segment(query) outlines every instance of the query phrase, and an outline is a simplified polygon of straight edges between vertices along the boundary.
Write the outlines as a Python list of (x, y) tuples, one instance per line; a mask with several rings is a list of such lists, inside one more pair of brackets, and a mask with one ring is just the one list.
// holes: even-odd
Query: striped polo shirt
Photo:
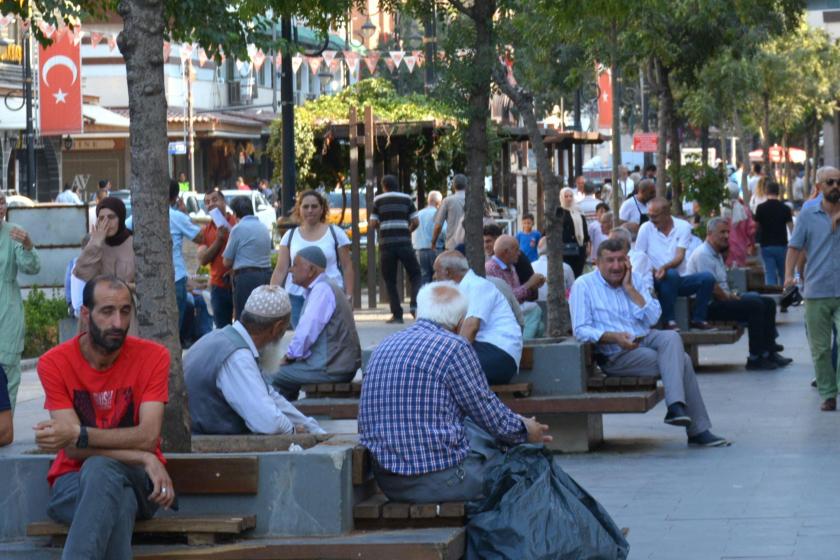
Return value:
[(374, 197), (371, 219), (379, 221), (379, 244), (384, 245), (411, 244), (410, 225), (411, 219), (416, 218), (418, 213), (414, 203), (408, 194), (397, 192), (385, 192)]

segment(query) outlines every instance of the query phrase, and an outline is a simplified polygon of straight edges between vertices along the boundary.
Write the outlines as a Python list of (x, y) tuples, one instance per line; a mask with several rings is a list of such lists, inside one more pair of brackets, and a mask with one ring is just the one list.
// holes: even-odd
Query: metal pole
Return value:
[[(294, 133), (294, 107), (292, 57), (288, 51), (282, 58), (281, 67), (281, 103), (282, 135), (282, 216), (289, 216), (294, 208), (296, 185), (296, 171)], [(288, 46), (292, 40), (292, 21), (290, 16), (283, 16), (281, 22), (281, 36)]]
[(24, 93), (26, 105), (26, 143), (27, 157), (25, 190), (26, 196), (33, 199), (37, 199), (36, 184), (35, 141), (35, 133), (33, 125), (33, 88), (31, 41), (31, 32), (27, 29), (24, 33)]
[(188, 121), (188, 146), (189, 173), (190, 189), (197, 192), (195, 177), (195, 146), (193, 100), (192, 88), (193, 70), (191, 59), (188, 59), (186, 64), (187, 82), (187, 99)]
[[(640, 73), (640, 90), (642, 113), (642, 128), (643, 132), (649, 132), (649, 119), (650, 113), (649, 109), (648, 96), (646, 95), (644, 67)], [(644, 166), (649, 166), (652, 162), (652, 154), (649, 152), (644, 152), (643, 159)]]
[(426, 66), (425, 73), (425, 91), (428, 95), (434, 89), (436, 80), (435, 72), (436, 56), (436, 18), (433, 8), (433, 13), (426, 18), (425, 25), (424, 39), (425, 45), (425, 62)]
[[(578, 144), (573, 147), (574, 153), (574, 173), (570, 175), (570, 185), (574, 185), (574, 178), (583, 173), (583, 144)], [(574, 114), (574, 128), (578, 131), (582, 131), (581, 107), (582, 105), (582, 92), (580, 88), (578, 88), (575, 93)]]
[(277, 44), (277, 38), (276, 21), (272, 21), (272, 53), (271, 62), (273, 67), (272, 70), (272, 106), (274, 115), (276, 119), (278, 107), (278, 95), (277, 82), (278, 82), (276, 61), (277, 51), (276, 42)]

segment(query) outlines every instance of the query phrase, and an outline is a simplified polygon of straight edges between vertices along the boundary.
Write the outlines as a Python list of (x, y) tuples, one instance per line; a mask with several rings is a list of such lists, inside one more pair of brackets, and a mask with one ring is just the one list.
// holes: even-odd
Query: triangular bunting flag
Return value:
[(360, 64), (360, 60), (358, 56), (350, 61), (346, 61), (351, 75), (356, 76), (359, 70)]
[(181, 44), (179, 50), (180, 59), (183, 64), (186, 60), (190, 59), (192, 54), (193, 49), (193, 45), (189, 44)]
[(333, 62), (337, 55), (337, 51), (333, 50), (326, 50), (322, 52), (322, 56), (327, 65), (331, 67)]
[(322, 61), (322, 57), (306, 57), (310, 70), (313, 75), (317, 74)]
[(396, 65), (392, 58), (386, 58), (385, 61), (387, 67), (390, 72), (392, 73), (396, 70)]
[(235, 63), (236, 70), (241, 73), (241, 72), (244, 62), (240, 60), (236, 60)]
[(282, 61), (282, 54), (278, 52), (274, 54), (274, 63), (275, 69), (279, 71), (281, 69)]
[(109, 48), (109, 51), (113, 51), (116, 46), (116, 35), (109, 35), (107, 39), (107, 43)]
[(391, 59), (395, 64), (395, 68), (399, 68), (400, 65), (405, 55), (405, 51), (390, 51), (390, 55)]
[(303, 63), (303, 58), (301, 55), (297, 54), (292, 57), (292, 68), (294, 73), (298, 73), (297, 72)]
[(10, 15), (4, 15), (0, 17), (0, 26), (4, 27), (8, 25), (14, 20), (14, 16)]
[(79, 28), (74, 29), (73, 42), (74, 46), (78, 46), (82, 43), (83, 39), (87, 32), (83, 31)]
[(56, 29), (55, 25), (49, 23), (44, 20), (40, 20), (37, 24), (38, 28), (45, 37), (50, 38), (55, 33)]
[(255, 44), (247, 44), (246, 49), (249, 59), (253, 60), (253, 58), (257, 52), (257, 48)]
[(252, 58), (252, 61), (257, 72), (259, 72), (262, 66), (266, 59), (266, 56), (262, 50), (263, 49), (259, 49)]
[(404, 59), (409, 73), (413, 73), (414, 68), (416, 63), (416, 57), (412, 55), (410, 56), (406, 56)]
[(422, 50), (417, 50), (412, 52), (412, 55), (415, 57), (417, 66), (421, 66), (423, 65), (425, 61), (425, 56)]
[(198, 52), (198, 56), (199, 66), (202, 67), (207, 63), (208, 59), (205, 49), (201, 48), (199, 48)]
[[(90, 32), (90, 38), (92, 47), (96, 48), (103, 38), (102, 34), (94, 31)], [(165, 41), (164, 45), (164, 49), (166, 52), (166, 47), (167, 43)]]
[(381, 56), (379, 52), (373, 51), (374, 52), (369, 52), (368, 56), (364, 59), (368, 69), (371, 74), (375, 74), (378, 62)]
[(331, 72), (335, 72), (339, 70), (341, 64), (341, 60), (335, 59), (329, 64), (329, 68)]

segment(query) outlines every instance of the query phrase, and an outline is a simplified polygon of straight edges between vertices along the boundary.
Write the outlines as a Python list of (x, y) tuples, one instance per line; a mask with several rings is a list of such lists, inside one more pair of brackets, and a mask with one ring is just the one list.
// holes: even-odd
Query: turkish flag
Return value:
[(611, 129), (613, 125), (612, 110), (613, 112), (613, 93), (611, 77), (611, 71), (607, 68), (602, 67), (598, 75), (598, 88), (599, 92), (598, 105), (598, 126), (602, 129)]
[(47, 136), (81, 133), (83, 129), (80, 45), (74, 45), (73, 37), (69, 34), (64, 34), (47, 47), (39, 46), (39, 61), (40, 135)]

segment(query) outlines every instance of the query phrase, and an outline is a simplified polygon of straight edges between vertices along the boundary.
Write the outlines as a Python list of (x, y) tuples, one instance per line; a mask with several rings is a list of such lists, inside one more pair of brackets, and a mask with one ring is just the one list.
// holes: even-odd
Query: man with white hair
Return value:
[(241, 316), (231, 325), (212, 331), (197, 341), (184, 357), (184, 373), (193, 433), (230, 435), (251, 433), (266, 434), (286, 434), (296, 432), (325, 433), (316, 421), (303, 415), (263, 379), (260, 364), (267, 373), (278, 364), (281, 353), (279, 344), (290, 322), (291, 306), (287, 293), (282, 287), (265, 285), (257, 288), (250, 294)]
[(488, 380), (492, 384), (506, 384), (516, 374), (522, 351), (522, 333), (513, 313), (503, 295), (487, 280), (475, 274), (470, 268), (464, 255), (456, 251), (445, 251), (434, 260), (435, 280), (450, 280), (459, 284), (459, 288), (470, 304), (459, 332), (473, 347)]
[(427, 206), (419, 211), (417, 215), (419, 225), (412, 233), (412, 243), (421, 269), (421, 283), (426, 284), (432, 281), (434, 260), (436, 255), (436, 248), (432, 243), (434, 231), (436, 213), (441, 204), (442, 196), (438, 190), (432, 190), (427, 197)]
[(443, 200), (440, 207), (436, 213), (432, 237), (432, 246), (437, 246), (438, 238), (445, 228), (445, 249), (452, 250), (459, 244), (458, 237), (463, 234), (458, 230), (463, 230), (462, 222), (465, 209), (465, 194), (468, 181), (466, 176), (462, 174), (455, 174), (452, 180), (453, 193)]
[(352, 309), (342, 289), (324, 273), (326, 266), (326, 256), (318, 246), (309, 246), (297, 251), (290, 271), (295, 284), (305, 289), (306, 293), (299, 323), (278, 371), (271, 380), (276, 389), (290, 401), (296, 400), (302, 385), (314, 383), (340, 383), (352, 380), (361, 364), (361, 349)]
[(628, 176), (628, 168), (624, 165), (620, 165), (618, 168), (618, 180), (617, 182), (622, 198), (629, 198), (634, 192), (635, 181)]
[(486, 275), (504, 281), (511, 289), (524, 317), (523, 339), (531, 339), (540, 336), (542, 331), (542, 309), (532, 301), (537, 298), (538, 288), (545, 284), (546, 277), (536, 272), (525, 284), (521, 284), (513, 267), (519, 258), (521, 252), (519, 244), (515, 238), (509, 235), (501, 235), (494, 243), (494, 254), (486, 263)]
[(475, 350), (457, 333), (468, 311), (468, 299), (453, 282), (434, 282), (423, 287), (418, 294), (417, 322), (409, 328), (389, 336), (377, 346), (367, 367), (360, 401), (358, 422), (361, 442), (373, 455), (373, 472), (378, 485), (390, 500), (427, 503), (471, 500), (480, 496), (488, 469), (504, 457), (496, 440), (506, 446), (551, 441), (544, 433), (549, 427), (514, 413), (491, 392)]

